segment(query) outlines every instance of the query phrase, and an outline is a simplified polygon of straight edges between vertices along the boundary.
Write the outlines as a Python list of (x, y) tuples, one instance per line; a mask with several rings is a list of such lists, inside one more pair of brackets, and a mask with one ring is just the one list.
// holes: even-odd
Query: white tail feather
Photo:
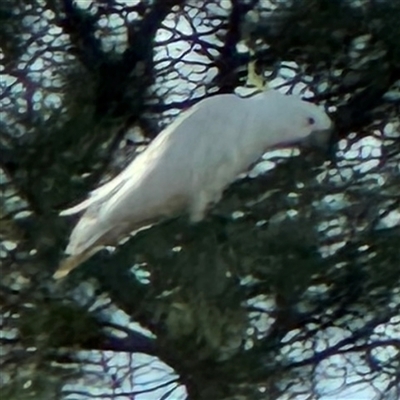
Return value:
[(53, 275), (53, 278), (57, 280), (61, 279), (68, 275), (71, 271), (77, 267), (102, 248), (96, 246), (85, 251), (79, 254), (71, 256), (66, 259), (61, 263), (56, 271)]

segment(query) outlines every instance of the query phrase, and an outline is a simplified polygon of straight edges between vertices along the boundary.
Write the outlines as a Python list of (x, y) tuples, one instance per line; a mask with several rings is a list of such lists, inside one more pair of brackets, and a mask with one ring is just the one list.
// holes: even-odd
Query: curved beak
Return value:
[(334, 129), (334, 125), (332, 121), (330, 125), (327, 129), (314, 131), (304, 140), (304, 145), (307, 147), (314, 147), (319, 148), (326, 151), (333, 145), (332, 141)]

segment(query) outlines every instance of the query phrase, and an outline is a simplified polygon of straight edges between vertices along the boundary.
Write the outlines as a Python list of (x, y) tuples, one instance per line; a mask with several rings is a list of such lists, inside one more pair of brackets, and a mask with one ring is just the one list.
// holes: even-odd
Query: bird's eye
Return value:
[(314, 125), (315, 123), (315, 119), (312, 117), (308, 117), (308, 124), (310, 125)]

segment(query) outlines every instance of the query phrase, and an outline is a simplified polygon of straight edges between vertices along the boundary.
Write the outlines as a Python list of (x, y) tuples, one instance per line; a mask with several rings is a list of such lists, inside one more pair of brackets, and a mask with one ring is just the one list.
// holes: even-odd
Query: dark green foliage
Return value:
[[(114, 1), (100, 1), (88, 10), (82, 10), (72, 1), (31, 2), (32, 10), (24, 2), (9, 0), (0, 3), (0, 43), (4, 73), (22, 80), (24, 90), (13, 95), (13, 84), (5, 80), (3, 97), (8, 120), (0, 121), (0, 165), (8, 180), (0, 183), (3, 196), (0, 209), (1, 271), (0, 283), (1, 345), (0, 365), (6, 384), (0, 383), (0, 399), (62, 399), (61, 388), (70, 378), (84, 377), (84, 362), (76, 360), (77, 350), (112, 350), (134, 356), (140, 351), (157, 357), (173, 368), (192, 399), (235, 400), (277, 399), (282, 393), (293, 399), (307, 392), (313, 400), (320, 398), (318, 371), (322, 366), (336, 373), (340, 368), (331, 357), (353, 355), (362, 366), (359, 378), (373, 385), (384, 375), (389, 387), (381, 388), (382, 398), (397, 398), (399, 357), (383, 359), (374, 349), (399, 349), (398, 339), (383, 337), (398, 325), (400, 277), (399, 228), (384, 226), (381, 218), (400, 209), (398, 109), (394, 95), (399, 75), (400, 4), (395, 1), (371, 1), (358, 8), (346, 1), (311, 0), (293, 1), (291, 7), (282, 3), (271, 13), (260, 13), (257, 23), (242, 29), (248, 9), (259, 13), (260, 2), (234, 1), (230, 16), (221, 17), (208, 9), (202, 17), (221, 24), (212, 28), (224, 42), (220, 45), (205, 40), (197, 31), (179, 38), (196, 47), (197, 54), (210, 54), (210, 63), (204, 63), (204, 72), (217, 65), (218, 73), (209, 86), (218, 83), (220, 91), (229, 91), (240, 82), (250, 56), (235, 52), (241, 38), (253, 48), (259, 68), (275, 76), (281, 61), (295, 61), (299, 65), (291, 85), (304, 81), (315, 92), (314, 100), (329, 108), (337, 127), (332, 159), (305, 151), (289, 159), (277, 158), (278, 166), (260, 177), (235, 181), (203, 222), (189, 226), (186, 216), (164, 222), (140, 233), (111, 253), (103, 249), (57, 286), (50, 276), (60, 261), (74, 218), (59, 218), (58, 211), (79, 202), (104, 179), (116, 175), (137, 152), (137, 143), (126, 146), (125, 134), (132, 128), (153, 127), (143, 135), (150, 138), (163, 124), (162, 111), (186, 109), (196, 96), (167, 104), (150, 90), (156, 78), (165, 77), (178, 61), (157, 72), (157, 61), (153, 60), (156, 31), (167, 14), (191, 14), (180, 7), (182, 1), (141, 2), (128, 8), (138, 14), (134, 21), (125, 21), (129, 45), (125, 52), (105, 51), (97, 32), (99, 17), (125, 13)], [(61, 81), (62, 107), (52, 110), (19, 107), (19, 101), (30, 100), (36, 90), (44, 90), (44, 81), (35, 81), (18, 68), (19, 59), (36, 38), (23, 39), (33, 26), (20, 24), (25, 13), (42, 15), (44, 9), (55, 12), (50, 22), (69, 38), (65, 48), (47, 45), (55, 60), (58, 50), (72, 57), (57, 65), (48, 81), (53, 91)], [(343, 154), (366, 135), (381, 140), (379, 164), (367, 171), (355, 170), (362, 162), (360, 149), (350, 162)], [(110, 323), (109, 307), (113, 316), (116, 309), (156, 335), (149, 339), (128, 327)], [(354, 53), (355, 39), (368, 35), (369, 39)], [(326, 198), (343, 195), (337, 207)], [(393, 124), (392, 139), (384, 134), (389, 122)], [(30, 211), (31, 215), (17, 218), (19, 211)], [(336, 142), (341, 138), (348, 138), (344, 148)], [(336, 329), (343, 333), (333, 344)], [(325, 249), (338, 244), (336, 251)]]

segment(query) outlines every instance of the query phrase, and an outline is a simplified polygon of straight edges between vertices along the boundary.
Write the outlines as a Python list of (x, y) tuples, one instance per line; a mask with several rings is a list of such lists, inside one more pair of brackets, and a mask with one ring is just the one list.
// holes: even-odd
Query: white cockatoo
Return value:
[(165, 218), (187, 213), (191, 222), (202, 221), (209, 206), (219, 201), (225, 188), (242, 172), (246, 170), (269, 149), (297, 144), (312, 138), (321, 143), (327, 142), (332, 124), (330, 119), (322, 109), (295, 96), (283, 94), (274, 90), (268, 90), (248, 98), (241, 98), (234, 94), (216, 95), (203, 100), (184, 112), (155, 138), (146, 149), (131, 162), (129, 166), (113, 179), (92, 192), (87, 200), (61, 213), (62, 216), (83, 212), (81, 217), (72, 232), (66, 252), (70, 256), (60, 266), (54, 277), (61, 278), (104, 246), (115, 246), (122, 239), (131, 233)]

